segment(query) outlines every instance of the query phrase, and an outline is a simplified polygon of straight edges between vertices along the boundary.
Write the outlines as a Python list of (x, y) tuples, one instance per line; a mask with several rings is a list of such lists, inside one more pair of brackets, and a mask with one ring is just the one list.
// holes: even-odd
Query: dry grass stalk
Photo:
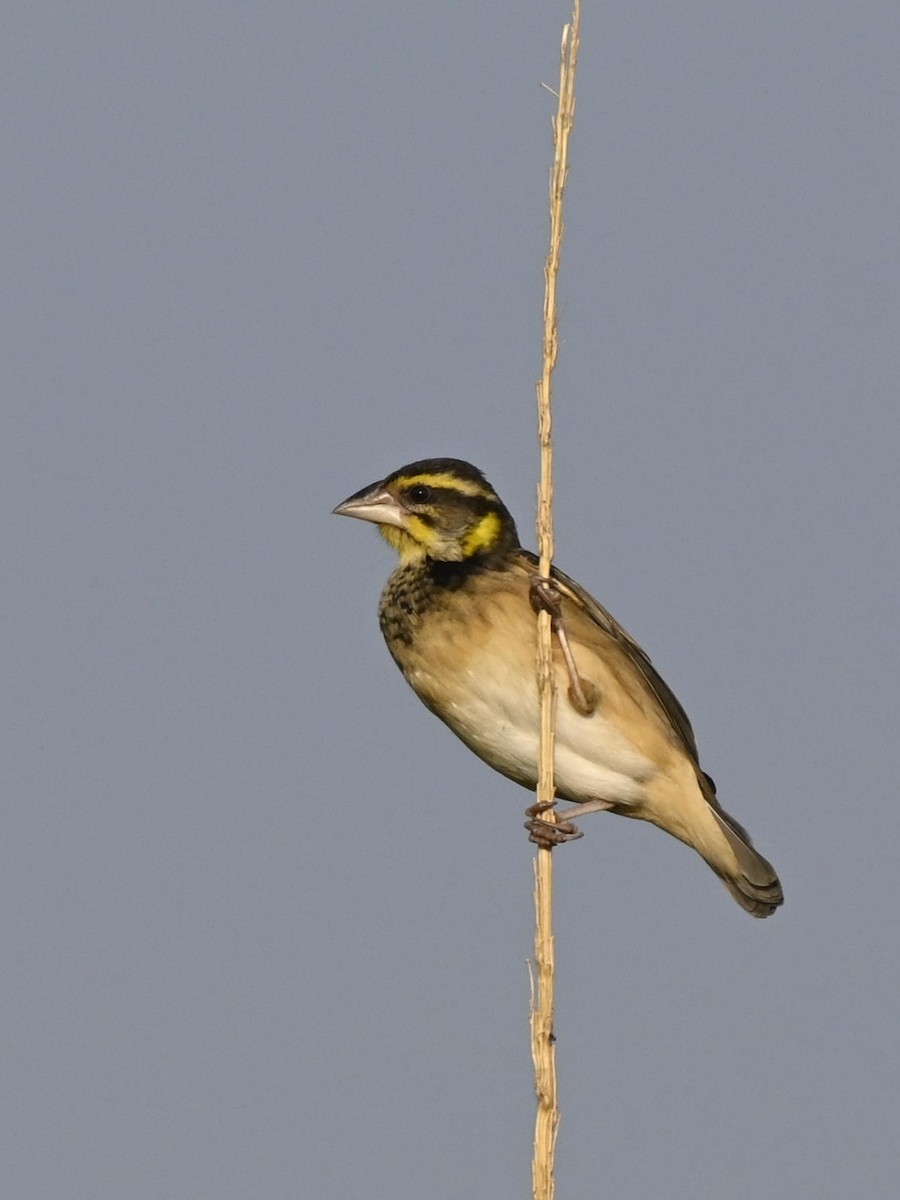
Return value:
[[(568, 167), (568, 144), (574, 118), (574, 87), (580, 27), (580, 2), (574, 0), (572, 22), (563, 29), (557, 114), (553, 122), (554, 158), (550, 182), (550, 244), (545, 267), (545, 285), (542, 377), (537, 387), (541, 475), (538, 499), (537, 528), (541, 576), (549, 577), (553, 553), (552, 497), (552, 443), (551, 382), (558, 351), (556, 289), (563, 233), (563, 200)], [(552, 921), (552, 851), (539, 848), (535, 861), (535, 959), (537, 978), (532, 984), (531, 1037), (537, 1099), (533, 1164), (533, 1200), (554, 1200), (554, 1161), (559, 1118), (553, 1025), (554, 1021), (554, 943)], [(553, 766), (555, 687), (552, 665), (551, 614), (542, 610), (538, 616), (538, 652), (537, 673), (541, 705), (540, 754), (537, 800), (546, 803), (554, 799)], [(552, 809), (545, 816), (553, 820)]]

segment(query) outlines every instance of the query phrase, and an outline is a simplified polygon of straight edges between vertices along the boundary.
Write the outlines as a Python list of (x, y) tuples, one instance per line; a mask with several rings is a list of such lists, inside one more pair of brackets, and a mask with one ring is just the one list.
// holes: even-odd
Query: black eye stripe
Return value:
[(463, 504), (479, 514), (483, 514), (495, 508), (496, 501), (485, 496), (472, 496), (449, 486), (438, 486), (422, 484), (414, 484), (402, 490), (405, 497), (412, 504), (428, 504), (436, 507), (451, 504)]

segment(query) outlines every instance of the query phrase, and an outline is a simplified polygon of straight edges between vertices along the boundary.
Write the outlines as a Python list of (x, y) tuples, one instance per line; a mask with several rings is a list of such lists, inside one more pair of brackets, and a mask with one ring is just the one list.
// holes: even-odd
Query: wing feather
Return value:
[[(656, 670), (647, 654), (635, 640), (604, 607), (573, 579), (554, 566), (551, 573), (563, 594), (583, 612), (605, 634), (613, 639), (649, 687), (676, 738), (683, 746), (699, 769), (699, 762), (696, 741), (688, 716), (677, 698)], [(531, 551), (520, 550), (532, 573), (538, 572), (539, 560)], [(706, 775), (713, 795), (716, 790)]]

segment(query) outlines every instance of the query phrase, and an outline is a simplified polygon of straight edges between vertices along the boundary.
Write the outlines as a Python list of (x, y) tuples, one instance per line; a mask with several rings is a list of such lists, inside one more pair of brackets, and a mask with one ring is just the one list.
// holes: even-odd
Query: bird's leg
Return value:
[(535, 803), (526, 810), (527, 820), (524, 827), (529, 831), (529, 840), (542, 848), (550, 850), (557, 845), (580, 838), (584, 835), (572, 822), (558, 819), (552, 823), (543, 819), (543, 813), (554, 808), (556, 801)]
[(613, 803), (603, 800), (596, 799), (575, 805), (556, 814), (555, 824), (545, 821), (541, 814), (554, 807), (555, 801), (551, 803), (544, 802), (536, 803), (526, 810), (527, 820), (524, 827), (529, 830), (529, 840), (546, 849), (551, 849), (556, 845), (581, 838), (583, 834), (570, 818), (574, 816), (583, 816), (596, 811), (608, 811), (614, 808)]
[[(597, 702), (597, 692), (593, 684), (580, 676), (571, 650), (562, 615), (561, 594), (550, 579), (536, 576), (530, 583), (530, 601), (536, 612), (543, 610), (550, 614), (552, 631), (558, 641), (569, 677), (568, 699), (574, 708), (585, 717), (594, 713)], [(558, 814), (554, 823), (543, 819), (542, 813), (554, 808), (555, 801), (536, 803), (526, 811), (527, 820), (525, 824), (531, 841), (545, 849), (581, 838), (583, 834), (564, 813)], [(593, 807), (578, 805), (566, 812), (594, 811)]]
[(582, 716), (589, 716), (595, 711), (598, 701), (597, 689), (590, 681), (580, 676), (574, 658), (564, 624), (561, 602), (561, 594), (550, 579), (543, 577), (534, 577), (530, 585), (530, 600), (535, 611), (543, 610), (549, 612), (551, 619), (551, 628), (558, 641), (567, 670), (570, 685), (567, 693), (570, 703)]

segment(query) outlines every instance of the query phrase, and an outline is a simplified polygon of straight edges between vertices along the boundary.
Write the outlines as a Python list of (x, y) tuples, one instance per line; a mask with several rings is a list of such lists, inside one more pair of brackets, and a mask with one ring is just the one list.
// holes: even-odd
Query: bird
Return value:
[(556, 795), (573, 806), (559, 811), (556, 824), (547, 820), (539, 803), (528, 810), (531, 839), (546, 848), (582, 836), (572, 818), (602, 810), (651, 823), (697, 851), (740, 905), (754, 917), (769, 917), (783, 902), (782, 886), (771, 864), (755, 850), (747, 833), (720, 805), (712, 779), (701, 769), (695, 737), (687, 714), (639, 644), (586, 590), (553, 565), (549, 580), (540, 577), (538, 557), (521, 546), (515, 520), (481, 470), (461, 459), (438, 457), (415, 461), (358, 491), (336, 506), (333, 513), (373, 523), (399, 557), (379, 599), (379, 624), (391, 656), (418, 697), (476, 755), (501, 774), (531, 790), (537, 783), (539, 747), (539, 695), (536, 677), (537, 607), (550, 610), (558, 700), (555, 721), (554, 779)]

